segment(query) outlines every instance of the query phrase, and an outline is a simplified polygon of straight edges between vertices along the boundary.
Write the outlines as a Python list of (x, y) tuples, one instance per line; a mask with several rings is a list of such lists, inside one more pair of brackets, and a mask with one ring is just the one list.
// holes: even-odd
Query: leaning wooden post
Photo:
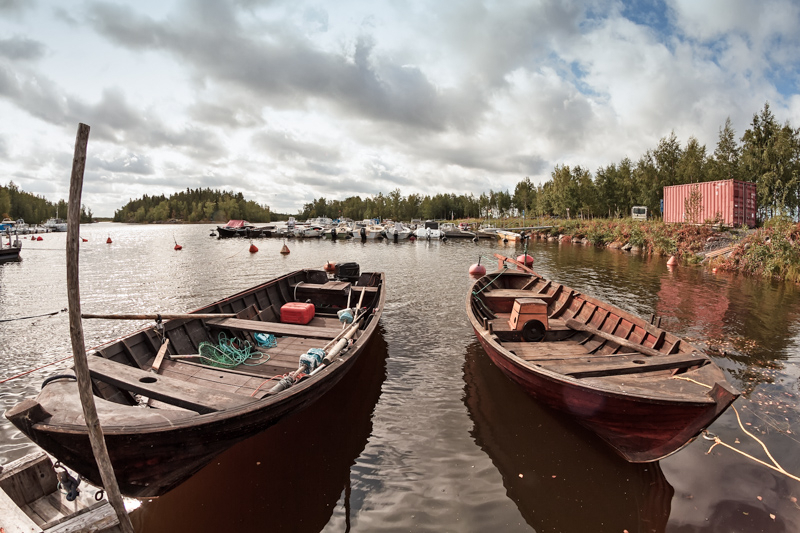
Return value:
[(94, 456), (99, 468), (102, 482), (110, 503), (116, 512), (122, 531), (126, 533), (135, 533), (125, 508), (107, 451), (93, 396), (81, 320), (78, 264), (80, 240), (79, 232), (82, 186), (89, 132), (90, 128), (84, 124), (79, 124), (76, 140), (70, 185), (68, 212), (67, 251), (67, 282), (70, 331), (74, 360), (74, 367), (83, 411)]

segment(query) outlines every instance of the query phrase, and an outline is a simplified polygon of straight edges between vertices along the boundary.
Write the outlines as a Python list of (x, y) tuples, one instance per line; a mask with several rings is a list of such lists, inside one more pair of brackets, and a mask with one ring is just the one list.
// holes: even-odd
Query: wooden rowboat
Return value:
[[(162, 495), (194, 474), (220, 452), (318, 400), (346, 374), (375, 333), (385, 302), (384, 274), (355, 272), (350, 268), (346, 277), (314, 269), (296, 271), (209, 305), (136, 332), (88, 356), (97, 409), (120, 490), (126, 496), (142, 498)], [(98, 487), (102, 483), (91, 448), (75, 381), (64, 375), (46, 379), (41, 392), (33, 399), (25, 400), (5, 413), (7, 418), (37, 444)], [(208, 353), (209, 346), (225, 340), (244, 350), (250, 342), (253, 358), (220, 368), (197, 354)], [(291, 304), (313, 303), (313, 317), (307, 324), (285, 323)], [(321, 354), (310, 349), (323, 349), (326, 357), (315, 370), (299, 365), (301, 356), (317, 360)], [(278, 342), (273, 348), (257, 348), (258, 339)], [(336, 316), (347, 307), (350, 311), (351, 323)], [(144, 318), (140, 314), (117, 318)]]
[(664, 330), (614, 306), (542, 277), (518, 261), (498, 255), (499, 270), (479, 278), (472, 286), (466, 298), (467, 314), (479, 342), (496, 365), (535, 399), (572, 417), (596, 434), (631, 463), (657, 461), (681, 449), (708, 427), (740, 394), (727, 381), (721, 369), (697, 347)]

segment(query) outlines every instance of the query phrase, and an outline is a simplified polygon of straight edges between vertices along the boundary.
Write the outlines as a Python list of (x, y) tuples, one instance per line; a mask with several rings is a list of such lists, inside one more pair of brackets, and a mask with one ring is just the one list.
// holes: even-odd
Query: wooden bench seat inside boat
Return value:
[(293, 336), (314, 338), (333, 339), (341, 332), (341, 327), (314, 326), (310, 325), (292, 324), (235, 318), (213, 318), (205, 321), (209, 325), (235, 330), (266, 333), (277, 335)]
[(549, 304), (558, 294), (558, 290), (551, 292), (536, 292), (524, 289), (493, 289), (485, 292), (481, 295), (486, 304), (495, 312), (510, 312), (516, 299), (521, 298), (535, 298), (543, 300)]
[(88, 357), (91, 378), (105, 382), (124, 390), (143, 395), (159, 401), (203, 414), (240, 406), (255, 400), (245, 395), (235, 394), (200, 384), (186, 381), (113, 362), (99, 356)]
[(689, 354), (680, 354), (666, 355), (654, 357), (637, 353), (635, 354), (580, 357), (560, 360), (554, 359), (537, 361), (536, 364), (551, 371), (577, 378), (597, 377), (650, 372), (694, 367), (709, 363), (706, 358)]

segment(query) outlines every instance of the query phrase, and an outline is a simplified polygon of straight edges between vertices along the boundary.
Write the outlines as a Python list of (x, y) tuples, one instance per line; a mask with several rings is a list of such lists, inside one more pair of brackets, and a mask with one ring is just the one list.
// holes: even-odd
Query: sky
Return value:
[(277, 212), (295, 214), (314, 199), (365, 198), (398, 190), (402, 195), (475, 194), (509, 190), (526, 177), (538, 185), (549, 179), (555, 165), (581, 166), (593, 171), (628, 157), (635, 161), (673, 131), (683, 146), (694, 135), (712, 154), (726, 119), (730, 118), (738, 139), (767, 101), (777, 120), (800, 127), (800, 2), (789, 0), (548, 1), (386, 0), (321, 2), (312, 0), (141, 0), (133, 1), (0, 0), (0, 185), (11, 183), (51, 201), (66, 200), (78, 123), (91, 126), (82, 200), (96, 216), (111, 216), (131, 199), (200, 187), (235, 191)]

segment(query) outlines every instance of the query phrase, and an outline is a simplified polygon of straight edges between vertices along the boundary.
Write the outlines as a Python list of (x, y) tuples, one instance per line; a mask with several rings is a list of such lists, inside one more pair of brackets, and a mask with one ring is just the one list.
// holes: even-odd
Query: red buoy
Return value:
[(88, 242), (88, 239), (84, 238), (82, 238), (82, 242)]
[(479, 260), (479, 262), (470, 266), (469, 271), (469, 275), (476, 277), (480, 277), (486, 274), (486, 270), (485, 266), (481, 265)]
[(256, 253), (258, 252), (258, 248), (253, 244), (251, 243), (249, 250), (250, 253)]
[(43, 241), (43, 238), (40, 236), (39, 236), (35, 239), (38, 241)]
[(284, 243), (280, 251), (281, 254), (286, 255), (290, 253), (290, 251), (286, 245), (285, 243)]
[(176, 243), (174, 247), (174, 250), (179, 251), (177, 250), (182, 250), (182, 246)]
[(532, 266), (534, 262), (534, 258), (529, 255), (525, 254), (517, 257), (516, 260), (521, 263), (528, 267), (532, 267)]
[(323, 270), (326, 272), (334, 272), (335, 270), (335, 262), (331, 262), (329, 261), (324, 265)]
[(112, 242), (112, 238), (111, 240), (110, 235), (107, 239), (106, 243), (109, 244), (113, 243)]

